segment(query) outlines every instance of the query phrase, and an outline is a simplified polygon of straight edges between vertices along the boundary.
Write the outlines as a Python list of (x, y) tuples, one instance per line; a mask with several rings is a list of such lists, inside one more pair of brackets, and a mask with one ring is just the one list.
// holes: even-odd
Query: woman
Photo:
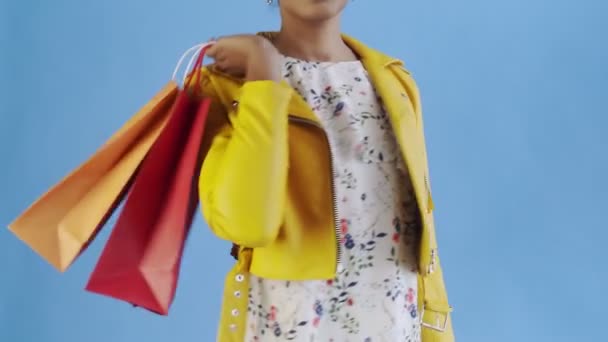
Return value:
[(204, 71), (204, 92), (216, 99), (211, 125), (212, 139), (202, 167), (199, 187), (204, 216), (214, 233), (238, 246), (238, 261), (227, 277), (218, 341), (406, 341), (410, 342), (453, 341), (448, 303), (436, 250), (430, 189), (420, 104), (415, 83), (400, 61), (373, 50), (340, 32), (340, 16), (348, 0), (283, 0), (279, 3), (282, 20), (281, 32), (220, 38), (207, 53), (216, 62)]

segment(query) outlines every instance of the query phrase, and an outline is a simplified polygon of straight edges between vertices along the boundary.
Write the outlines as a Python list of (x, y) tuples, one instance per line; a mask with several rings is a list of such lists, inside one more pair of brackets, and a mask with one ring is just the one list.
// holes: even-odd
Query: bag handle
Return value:
[[(190, 58), (187, 67), (184, 72), (181, 82), (183, 84), (185, 84), (190, 70), (193, 71), (202, 67), (202, 63), (206, 52), (208, 48), (212, 46), (216, 42), (210, 41), (211, 42), (201, 43), (194, 46), (185, 51), (183, 55), (180, 58), (176, 66), (172, 75), (172, 80), (177, 82), (177, 75), (181, 67), (185, 60), (190, 54), (194, 53)], [(195, 75), (197, 78), (197, 83), (199, 78), (198, 73)]]

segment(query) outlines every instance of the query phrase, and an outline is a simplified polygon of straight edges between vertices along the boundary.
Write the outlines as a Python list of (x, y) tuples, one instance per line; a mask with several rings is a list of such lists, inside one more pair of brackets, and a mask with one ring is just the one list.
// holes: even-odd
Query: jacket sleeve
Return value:
[(204, 160), (199, 181), (199, 195), (201, 199), (203, 215), (212, 231), (221, 238), (246, 247), (259, 247), (267, 245), (275, 240), (282, 224), (285, 204), (288, 163), (288, 145), (287, 141), (288, 121), (287, 111), (293, 90), (287, 84), (270, 81), (247, 82), (241, 87), (236, 109), (228, 115), (230, 124), (223, 127), (215, 136)]

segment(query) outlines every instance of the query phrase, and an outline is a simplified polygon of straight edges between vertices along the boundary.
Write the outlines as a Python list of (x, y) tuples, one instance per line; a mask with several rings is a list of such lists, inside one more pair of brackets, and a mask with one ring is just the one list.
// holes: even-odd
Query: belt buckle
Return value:
[(435, 314), (435, 324), (426, 323), (424, 320), (425, 309), (425, 305), (423, 305), (422, 308), (420, 317), (421, 324), (422, 326), (442, 333), (446, 331), (448, 320), (449, 315), (448, 313), (442, 314), (444, 316), (443, 321), (444, 322), (441, 322), (439, 317), (436, 316), (440, 313), (433, 311)]

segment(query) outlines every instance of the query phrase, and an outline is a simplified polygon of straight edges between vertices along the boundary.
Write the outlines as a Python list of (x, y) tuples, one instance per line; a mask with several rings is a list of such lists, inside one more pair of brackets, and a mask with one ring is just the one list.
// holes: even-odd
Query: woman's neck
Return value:
[(304, 23), (294, 20), (284, 21), (280, 31), (276, 36), (273, 41), (278, 50), (284, 55), (308, 61), (328, 61), (332, 62), (357, 60), (357, 57), (342, 39), (341, 34), (339, 18), (335, 18), (327, 22), (319, 23)]

